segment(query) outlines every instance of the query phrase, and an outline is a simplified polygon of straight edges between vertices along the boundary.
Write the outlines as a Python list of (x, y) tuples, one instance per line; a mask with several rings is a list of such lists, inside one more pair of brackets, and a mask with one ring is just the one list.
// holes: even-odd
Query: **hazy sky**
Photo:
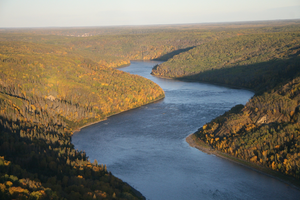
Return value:
[(211, 22), (253, 21), (260, 20), (289, 19), (300, 19), (300, 0), (146, 0), (148, 1), (140, 0), (0, 0), (0, 27), (48, 27), (53, 26), (57, 27), (74, 26), (100, 26), (123, 25), (139, 25), (162, 24), (202, 23)]

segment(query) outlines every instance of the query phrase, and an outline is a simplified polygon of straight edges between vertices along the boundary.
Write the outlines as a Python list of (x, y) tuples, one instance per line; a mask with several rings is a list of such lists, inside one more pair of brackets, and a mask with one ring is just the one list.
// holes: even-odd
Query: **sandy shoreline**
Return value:
[(238, 164), (265, 175), (271, 177), (284, 183), (287, 184), (295, 189), (300, 190), (300, 182), (292, 177), (282, 174), (266, 167), (261, 166), (254, 163), (249, 162), (245, 160), (240, 159), (224, 153), (216, 150), (212, 148), (203, 141), (195, 141), (195, 137), (194, 134), (191, 134), (186, 137), (186, 142), (192, 147), (196, 148), (201, 151), (208, 154), (213, 154), (224, 159), (231, 161)]

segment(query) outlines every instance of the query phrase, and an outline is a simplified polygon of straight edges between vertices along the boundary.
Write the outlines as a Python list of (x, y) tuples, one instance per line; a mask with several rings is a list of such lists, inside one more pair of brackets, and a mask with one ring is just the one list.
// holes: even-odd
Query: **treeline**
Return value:
[(262, 29), (265, 31), (272, 32), (280, 30), (281, 31), (290, 31), (290, 28), (295, 28), (294, 26), (299, 25), (299, 20), (277, 20), (272, 21), (264, 21), (242, 22), (223, 23), (201, 24), (193, 24), (171, 25), (155, 25), (139, 26), (99, 27), (84, 27), (62, 28), (36, 28), (34, 29), (30, 28), (16, 29), (12, 28), (0, 29), (1, 32), (13, 34), (18, 33), (22, 34), (24, 36), (27, 34), (45, 35), (50, 36), (48, 35), (68, 36), (81, 37), (85, 34), (85, 36), (108, 35), (144, 34), (153, 34), (163, 32), (173, 32), (185, 30), (190, 30), (194, 32), (201, 30), (208, 30), (212, 31), (219, 30), (223, 31), (227, 29), (237, 30), (246, 29), (249, 31), (256, 32)]

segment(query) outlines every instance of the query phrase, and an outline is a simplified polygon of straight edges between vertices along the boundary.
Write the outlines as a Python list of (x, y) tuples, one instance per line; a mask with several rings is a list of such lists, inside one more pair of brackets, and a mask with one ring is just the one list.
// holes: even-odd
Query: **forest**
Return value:
[(80, 127), (103, 120), (112, 115), (150, 103), (164, 98), (164, 91), (156, 84), (139, 76), (126, 73), (114, 68), (130, 65), (130, 60), (156, 60), (167, 61), (153, 68), (152, 75), (191, 81), (198, 81), (242, 87), (253, 90), (257, 93), (245, 106), (238, 105), (219, 117), (203, 126), (195, 135), (195, 140), (201, 140), (212, 148), (241, 159), (261, 165), (298, 179), (300, 178), (300, 137), (299, 131), (300, 99), (299, 58), (300, 48), (300, 20), (285, 21), (192, 25), (175, 25), (132, 27), (120, 27), (13, 29), (0, 29), (0, 173), (0, 199), (145, 199), (140, 193), (130, 186), (110, 173), (105, 164), (98, 160), (90, 161), (85, 152), (76, 150), (71, 142), (71, 135)]

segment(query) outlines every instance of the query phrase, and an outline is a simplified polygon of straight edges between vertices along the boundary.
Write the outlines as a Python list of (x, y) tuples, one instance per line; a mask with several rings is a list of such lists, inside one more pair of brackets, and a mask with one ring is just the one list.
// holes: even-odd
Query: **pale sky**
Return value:
[(148, 1), (140, 0), (0, 0), (0, 28), (11, 27), (63, 27), (86, 26), (104, 26), (127, 25), (143, 25), (166, 24), (201, 23), (218, 22), (252, 21), (265, 20), (290, 19), (300, 19), (300, 0), (146, 0)]

